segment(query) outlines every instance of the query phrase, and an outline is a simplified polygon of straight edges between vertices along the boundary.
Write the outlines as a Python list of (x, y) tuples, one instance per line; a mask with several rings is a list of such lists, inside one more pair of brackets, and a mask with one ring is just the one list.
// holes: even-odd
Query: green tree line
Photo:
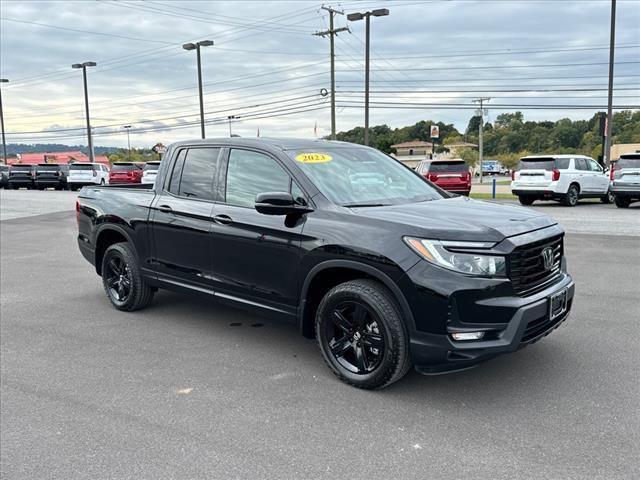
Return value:
[[(503, 113), (498, 115), (493, 123), (489, 122), (484, 125), (484, 157), (498, 159), (508, 166), (512, 166), (524, 155), (544, 153), (579, 153), (598, 158), (602, 153), (602, 138), (599, 133), (601, 112), (595, 114), (588, 120), (572, 120), (565, 118), (555, 121), (526, 121), (522, 112), (517, 111), (513, 113)], [(386, 125), (373, 126), (370, 130), (370, 145), (386, 153), (395, 153), (391, 146), (398, 143), (417, 140), (430, 142), (430, 125), (439, 125), (441, 138), (436, 140), (436, 152), (445, 151), (446, 145), (463, 141), (477, 144), (480, 116), (472, 116), (465, 132), (458, 131), (453, 124), (446, 124), (429, 120), (422, 120), (411, 126), (392, 129)], [(627, 143), (640, 143), (640, 111), (627, 110), (614, 113), (612, 129), (612, 144)], [(361, 126), (336, 135), (338, 140), (363, 144), (364, 130)], [(464, 150), (459, 154), (473, 165), (477, 160), (477, 150)]]

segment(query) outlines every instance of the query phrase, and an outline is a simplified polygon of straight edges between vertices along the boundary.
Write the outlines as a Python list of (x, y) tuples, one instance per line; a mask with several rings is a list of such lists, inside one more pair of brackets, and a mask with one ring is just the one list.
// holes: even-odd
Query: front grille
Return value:
[[(513, 251), (509, 257), (509, 277), (515, 291), (520, 295), (526, 296), (538, 292), (551, 285), (560, 279), (563, 250), (563, 235), (555, 236), (518, 247)], [(550, 269), (545, 268), (542, 252), (548, 247), (552, 248), (553, 258), (553, 262)]]

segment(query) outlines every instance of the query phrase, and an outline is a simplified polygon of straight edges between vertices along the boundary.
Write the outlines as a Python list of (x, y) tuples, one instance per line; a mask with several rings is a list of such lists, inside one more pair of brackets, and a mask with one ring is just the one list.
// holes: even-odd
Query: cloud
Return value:
[[(81, 72), (70, 68), (70, 64), (94, 59), (99, 65), (88, 70), (91, 115), (98, 145), (127, 145), (122, 125), (132, 124), (131, 141), (135, 147), (199, 136), (196, 55), (180, 47), (185, 42), (212, 38), (216, 45), (201, 49), (208, 136), (228, 135), (227, 116), (235, 114), (234, 133), (254, 137), (259, 126), (261, 135), (312, 137), (315, 124), (322, 135), (330, 131), (328, 103), (319, 94), (321, 88), (329, 89), (328, 40), (311, 34), (327, 28), (327, 13), (314, 2), (172, 2), (160, 0), (151, 2), (3, 2), (2, 17), (1, 26), (0, 75), (11, 80), (3, 91), (8, 141), (84, 143), (84, 131), (58, 132), (66, 128), (84, 128), (84, 106)], [(573, 88), (606, 89), (609, 1), (473, 1), (442, 2), (342, 2), (345, 13), (382, 6), (390, 9), (390, 16), (371, 20), (371, 125), (384, 123), (397, 128), (426, 118), (453, 124), (463, 131), (474, 110), (471, 100), (475, 96), (491, 96), (489, 120), (503, 111), (517, 110), (496, 105), (521, 105), (527, 119), (589, 118), (596, 110), (526, 109), (527, 104), (605, 105), (606, 91), (505, 92), (509, 90), (569, 90)], [(364, 21), (349, 23), (352, 33), (340, 34), (336, 41), (338, 131), (363, 124)], [(635, 90), (618, 90), (616, 103), (640, 104), (640, 68), (637, 62), (640, 42), (640, 10), (633, 1), (619, 1), (618, 5), (616, 87)], [(348, 25), (345, 16), (336, 17), (336, 27)], [(36, 130), (42, 134), (15, 135)]]

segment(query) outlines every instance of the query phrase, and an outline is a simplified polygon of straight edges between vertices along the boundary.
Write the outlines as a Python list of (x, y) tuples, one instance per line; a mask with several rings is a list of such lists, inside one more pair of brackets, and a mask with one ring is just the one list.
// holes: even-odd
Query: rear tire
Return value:
[(535, 198), (534, 197), (526, 196), (519, 196), (518, 198), (520, 203), (523, 205), (528, 206), (532, 205), (535, 200)]
[(614, 196), (610, 189), (605, 196), (601, 197), (601, 202), (604, 204), (610, 204), (614, 202)]
[(616, 207), (621, 208), (628, 208), (631, 202), (630, 199), (629, 199), (625, 197), (615, 196), (615, 200), (614, 200)]
[(153, 290), (142, 276), (139, 263), (130, 244), (125, 242), (114, 244), (107, 248), (102, 261), (102, 279), (105, 292), (114, 307), (119, 310), (126, 311), (132, 311), (144, 308), (152, 301), (154, 294)]
[(562, 201), (565, 206), (574, 207), (578, 203), (579, 195), (579, 189), (575, 184), (571, 184), (567, 192), (563, 197)]
[(391, 293), (380, 283), (367, 279), (359, 279), (340, 284), (329, 291), (322, 300), (316, 313), (315, 331), (318, 344), (327, 365), (340, 380), (355, 387), (365, 389), (382, 389), (403, 377), (411, 366), (408, 333), (400, 311)]

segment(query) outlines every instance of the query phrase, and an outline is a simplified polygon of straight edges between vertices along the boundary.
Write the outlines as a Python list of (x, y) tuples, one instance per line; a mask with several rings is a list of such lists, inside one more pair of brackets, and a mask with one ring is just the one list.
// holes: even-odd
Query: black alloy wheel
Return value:
[(385, 344), (383, 336), (380, 331), (378, 320), (373, 312), (364, 304), (354, 301), (344, 301), (334, 307), (331, 313), (331, 322), (325, 322), (325, 333), (331, 353), (337, 362), (350, 372), (357, 374), (364, 374), (369, 373), (376, 369), (380, 364), (384, 355)]
[(106, 268), (103, 273), (108, 291), (113, 300), (120, 303), (126, 303), (131, 293), (132, 287), (132, 280), (131, 273), (122, 255), (115, 252), (111, 254), (109, 259), (105, 266)]
[(574, 186), (576, 185), (571, 185), (568, 190), (565, 196), (564, 197), (564, 204), (567, 206), (575, 206), (578, 202), (579, 196), (579, 192), (578, 187)]

